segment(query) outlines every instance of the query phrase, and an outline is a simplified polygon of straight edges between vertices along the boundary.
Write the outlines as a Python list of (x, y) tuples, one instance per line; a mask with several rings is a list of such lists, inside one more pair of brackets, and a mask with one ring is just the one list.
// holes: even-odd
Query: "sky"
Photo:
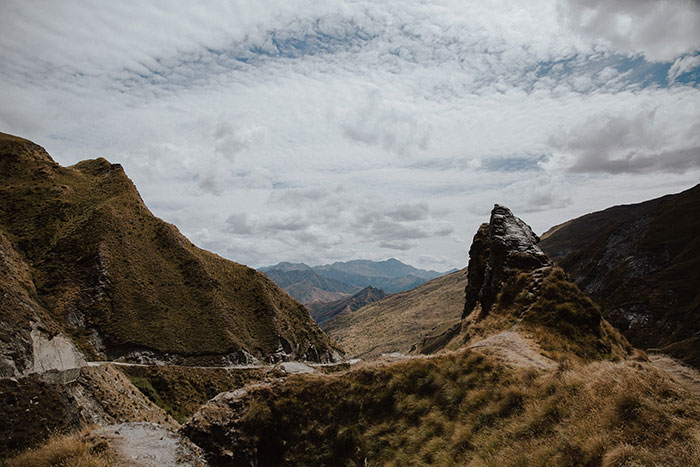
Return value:
[(538, 233), (566, 220), (614, 205), (638, 202), (689, 188), (700, 181), (700, 2), (695, 0), (365, 1), (260, 0), (224, 2), (157, 1), (139, 2), (2, 0), (0, 10), (0, 131), (34, 140), (64, 166), (98, 156), (123, 165), (151, 212), (176, 226), (197, 245), (254, 268), (288, 260), (313, 265), (356, 259), (382, 260), (393, 257), (417, 267), (440, 270), (465, 267), (471, 239), (496, 202), (507, 205)]

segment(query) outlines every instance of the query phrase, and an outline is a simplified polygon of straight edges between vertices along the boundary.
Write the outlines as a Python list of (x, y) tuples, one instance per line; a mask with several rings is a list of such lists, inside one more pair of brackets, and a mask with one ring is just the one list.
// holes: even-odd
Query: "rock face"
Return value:
[(496, 204), (491, 212), (490, 223), (482, 224), (475, 235), (469, 254), (468, 277), (463, 318), (470, 314), (477, 304), (481, 305), (482, 317), (488, 313), (504, 283), (521, 273), (552, 265), (546, 254), (537, 245), (539, 239), (527, 224), (512, 214), (508, 208)]
[(258, 465), (258, 458), (255, 440), (245, 434), (245, 422), (244, 415), (250, 410), (249, 390), (256, 386), (249, 387), (219, 394), (200, 408), (180, 430), (182, 434), (204, 450), (208, 463), (214, 466), (251, 466)]

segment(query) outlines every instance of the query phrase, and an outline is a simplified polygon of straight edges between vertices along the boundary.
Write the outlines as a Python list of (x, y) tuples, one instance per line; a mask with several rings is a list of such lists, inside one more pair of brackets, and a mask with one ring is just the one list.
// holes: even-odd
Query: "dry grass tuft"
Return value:
[(108, 467), (114, 464), (114, 452), (107, 442), (103, 440), (98, 441), (90, 438), (88, 428), (72, 434), (53, 435), (43, 446), (26, 451), (6, 461), (7, 467)]

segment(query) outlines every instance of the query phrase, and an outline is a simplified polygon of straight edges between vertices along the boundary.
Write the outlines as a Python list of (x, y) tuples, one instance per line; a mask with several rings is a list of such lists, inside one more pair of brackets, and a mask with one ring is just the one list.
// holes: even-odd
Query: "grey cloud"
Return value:
[(235, 214), (231, 214), (226, 220), (224, 230), (231, 233), (243, 235), (251, 235), (255, 233), (255, 224), (246, 213), (239, 213)]
[(505, 199), (506, 204), (516, 211), (525, 213), (534, 212), (538, 212), (566, 207), (572, 203), (570, 192), (566, 182), (562, 177), (554, 177), (550, 175), (543, 174), (536, 177), (529, 177), (523, 180), (510, 184), (502, 190), (502, 195)]
[[(629, 116), (603, 116), (590, 119), (551, 140), (555, 152), (568, 161), (568, 171), (575, 173), (607, 173), (614, 174), (627, 173), (682, 172), (700, 166), (700, 135), (697, 130), (700, 129), (700, 116), (696, 115), (689, 120), (682, 120), (680, 115), (669, 122), (658, 118), (656, 109)], [(678, 132), (679, 127), (686, 130)]]
[(448, 222), (437, 222), (432, 219), (427, 205), (423, 203), (418, 203), (413, 205), (408, 204), (400, 205), (388, 209), (366, 206), (355, 211), (355, 219), (351, 226), (356, 234), (362, 236), (367, 241), (390, 246), (383, 246), (387, 248), (406, 249), (411, 248), (415, 240), (449, 236), (454, 230), (454, 226)]
[(212, 194), (218, 196), (222, 195), (224, 190), (220, 181), (217, 180), (215, 174), (207, 174), (209, 175), (197, 176), (197, 185), (202, 192)]
[(402, 204), (391, 210), (387, 214), (387, 216), (394, 220), (401, 221), (412, 221), (423, 220), (427, 218), (429, 213), (429, 209), (427, 203), (419, 203), (417, 204)]
[(273, 230), (286, 231), (300, 231), (305, 229), (308, 227), (308, 223), (305, 220), (295, 216), (291, 216), (281, 219), (272, 219), (264, 223), (264, 228), (269, 231)]
[(700, 3), (693, 0), (560, 0), (559, 9), (566, 22), (584, 35), (593, 39), (604, 39), (611, 43), (613, 47), (634, 54), (642, 52), (649, 61), (669, 61), (700, 48)]
[(264, 134), (265, 130), (261, 127), (253, 126), (244, 127), (235, 125), (229, 122), (220, 122), (213, 132), (214, 151), (218, 154), (225, 157), (231, 161), (233, 161), (236, 154), (251, 147), (255, 144), (260, 143), (264, 138)]
[(381, 248), (397, 250), (404, 251), (410, 250), (415, 244), (408, 242), (399, 242), (384, 241), (379, 243), (379, 247)]
[(700, 168), (700, 146), (689, 148), (649, 154), (642, 154), (632, 151), (620, 158), (611, 159), (603, 156), (597, 157), (582, 157), (571, 167), (571, 171), (584, 173), (601, 172), (613, 174), (628, 173), (645, 173), (663, 171), (681, 173), (694, 168)]

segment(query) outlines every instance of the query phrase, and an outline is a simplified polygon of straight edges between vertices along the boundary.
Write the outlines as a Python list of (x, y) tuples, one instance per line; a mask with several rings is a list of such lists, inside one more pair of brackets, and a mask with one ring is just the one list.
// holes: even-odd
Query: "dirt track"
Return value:
[(672, 378), (692, 392), (700, 398), (700, 372), (665, 354), (654, 354), (649, 354), (649, 360), (657, 367), (668, 373)]
[(516, 332), (510, 331), (504, 331), (469, 345), (468, 348), (480, 348), (488, 350), (508, 364), (515, 367), (524, 368), (529, 368), (534, 367), (542, 370), (551, 371), (557, 368), (556, 362), (540, 354), (537, 344)]

